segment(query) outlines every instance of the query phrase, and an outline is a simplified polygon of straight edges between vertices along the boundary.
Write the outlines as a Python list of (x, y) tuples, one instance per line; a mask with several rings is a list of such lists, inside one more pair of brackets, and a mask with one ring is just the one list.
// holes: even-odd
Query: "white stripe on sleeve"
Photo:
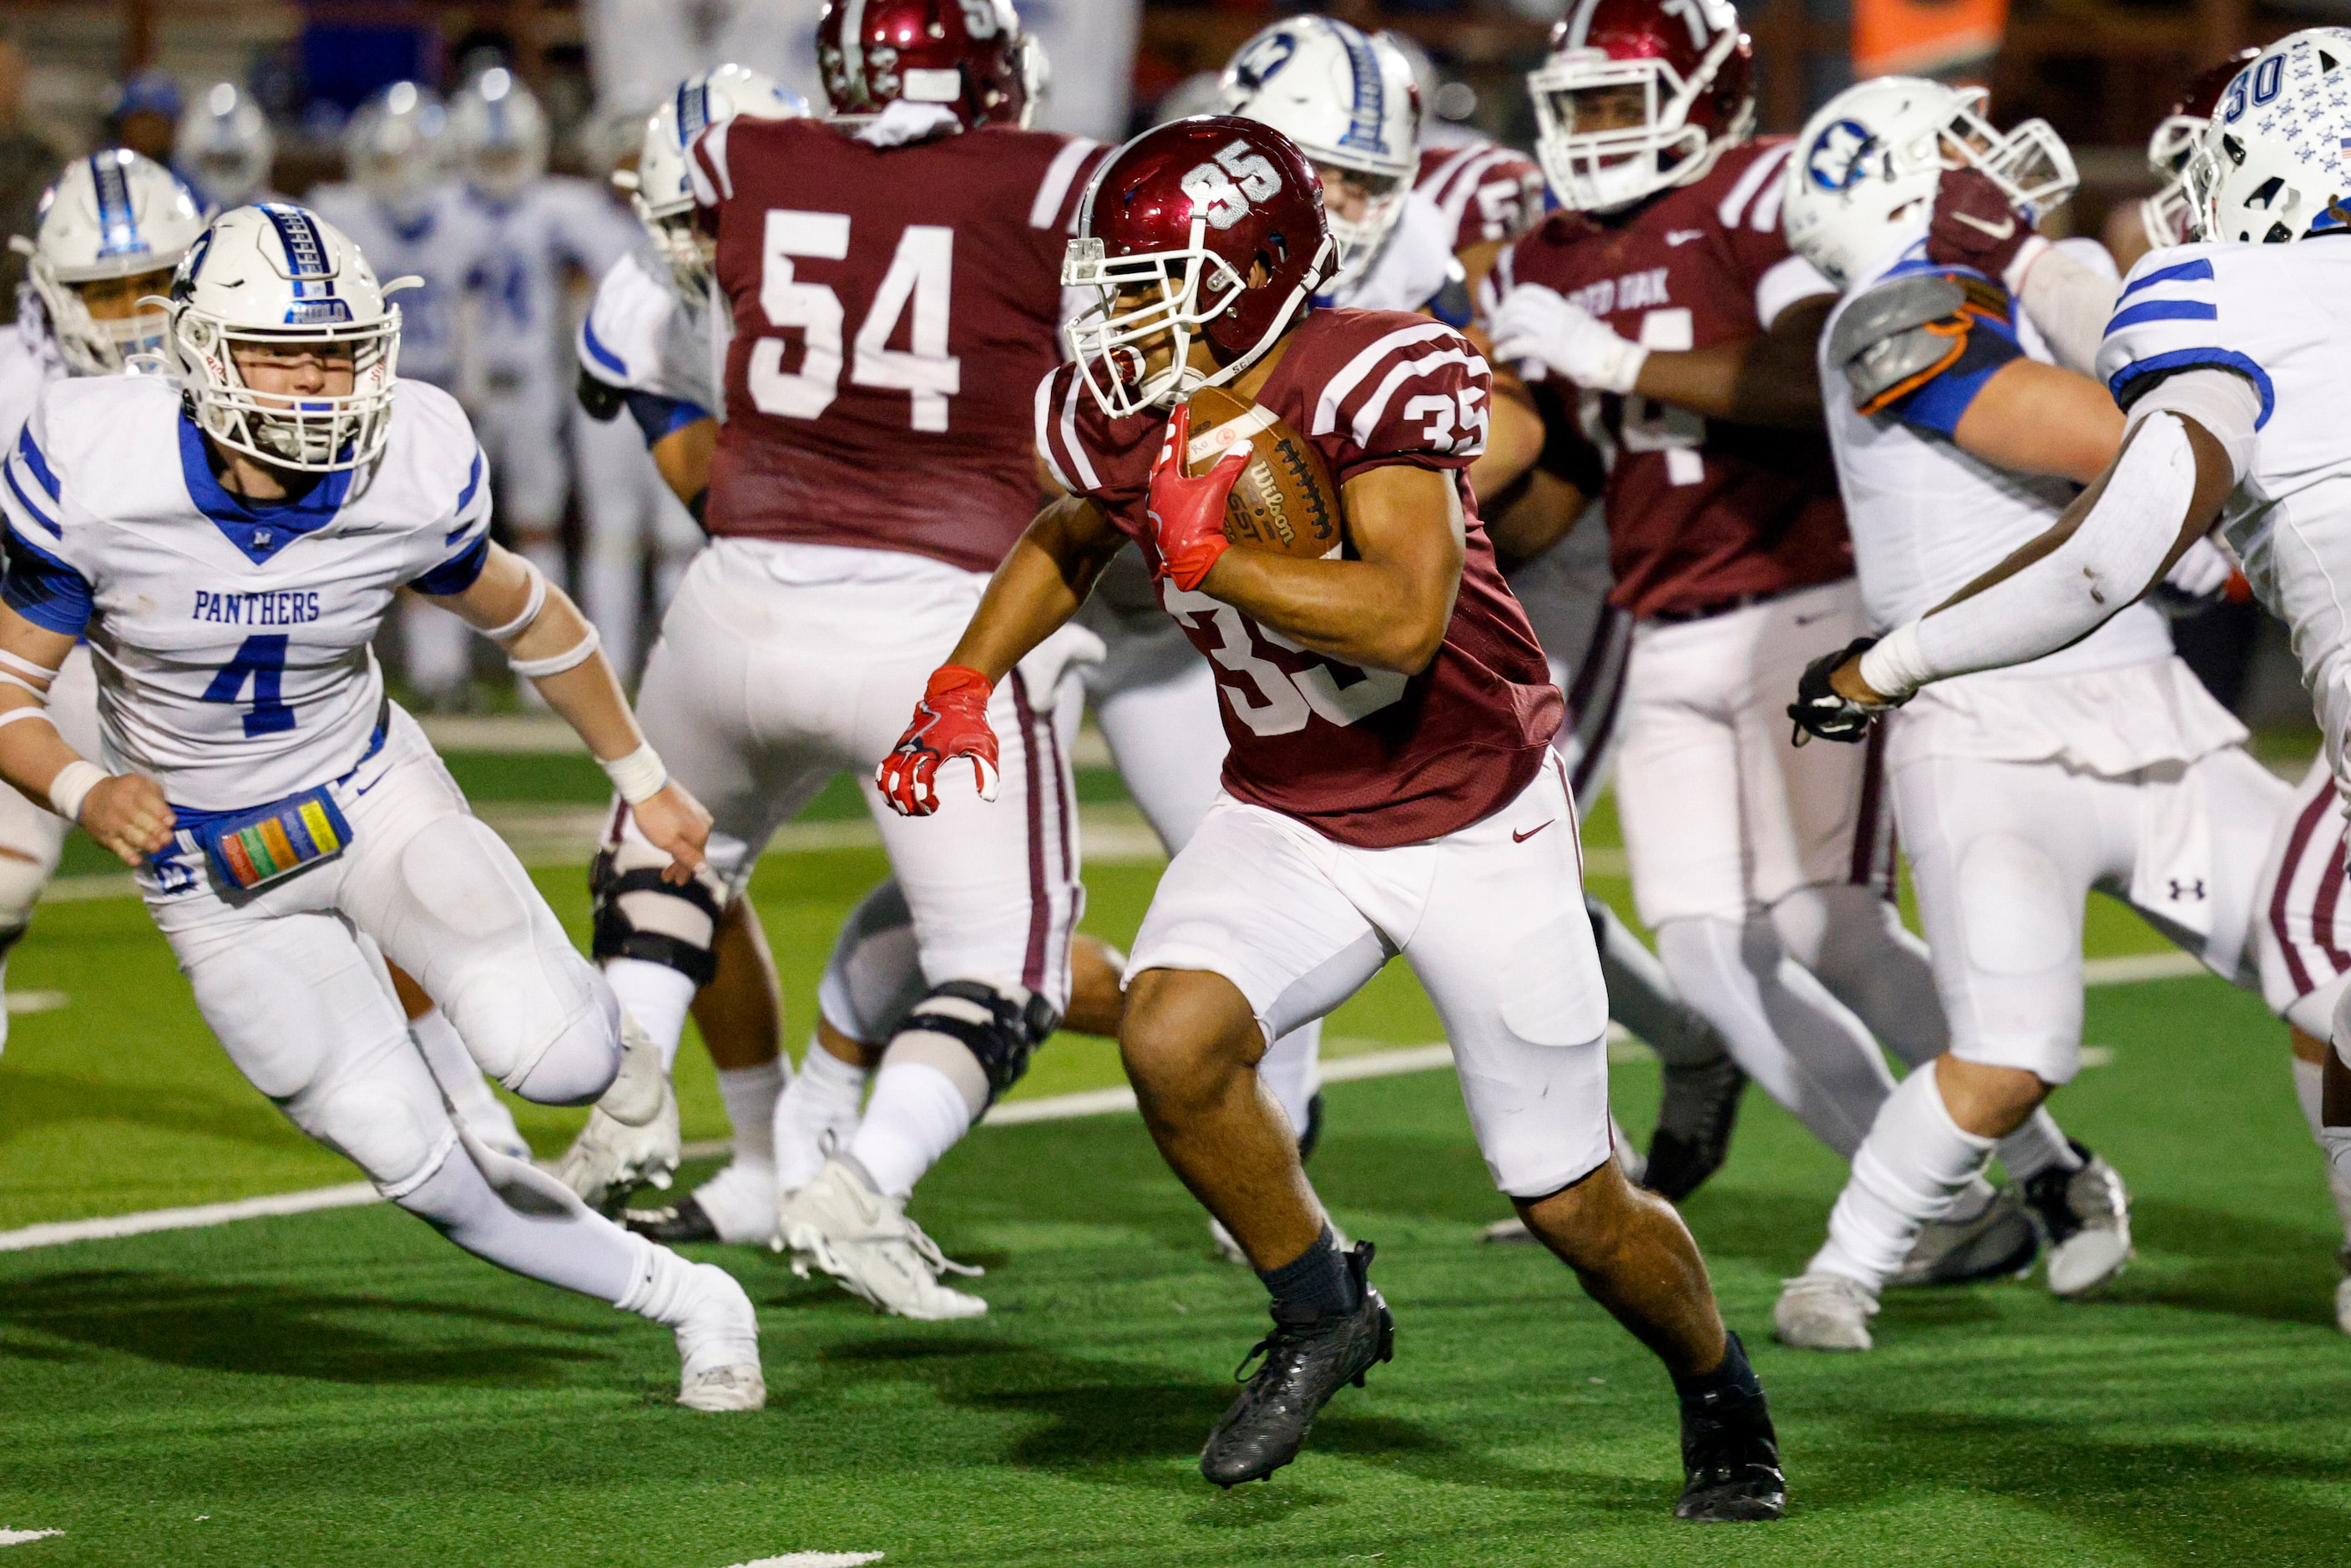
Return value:
[(1079, 369), (1072, 367), (1070, 372), (1070, 385), (1062, 404), (1061, 422), (1064, 450), (1075, 466), (1083, 489), (1089, 492), (1102, 489), (1102, 483), (1089, 458), (1078, 435), (1076, 425), (1077, 401), (1082, 391), (1083, 374)]
[(1776, 173), (1792, 144), (1769, 151), (1757, 159), (1741, 174), (1718, 207), (1718, 217), (1725, 228), (1736, 228), (1748, 203), (1771, 176)]
[(1037, 450), (1055, 482), (1065, 491), (1075, 490), (1069, 477), (1054, 456), (1051, 437), (1051, 388), (1058, 371), (1052, 371), (1040, 378), (1035, 398), (1035, 439)]
[(1037, 190), (1029, 216), (1029, 226), (1040, 230), (1057, 226), (1057, 221), (1072, 183), (1090, 152), (1101, 144), (1079, 136), (1069, 141), (1050, 162)]
[[(1482, 365), (1482, 359), (1465, 346), (1405, 361), (1391, 370), (1356, 415), (1351, 427), (1351, 435), (1357, 446), (1367, 446), (1373, 431), (1377, 427), (1395, 392), (1407, 382), (1426, 373), (1455, 363), (1475, 370)], [(1472, 448), (1458, 444), (1453, 450), (1468, 455)], [(1483, 441), (1479, 441), (1476, 451), (1482, 452)]]
[(1455, 329), (1439, 321), (1391, 332), (1359, 352), (1326, 386), (1316, 406), (1309, 434), (1327, 434), (1336, 430), (1340, 405), (1390, 355), (1418, 344), (1447, 340), (1460, 340)]

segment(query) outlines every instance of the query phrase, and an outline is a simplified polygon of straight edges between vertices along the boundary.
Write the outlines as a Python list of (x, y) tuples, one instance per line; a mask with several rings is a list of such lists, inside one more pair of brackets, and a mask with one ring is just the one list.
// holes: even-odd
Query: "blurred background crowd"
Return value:
[[(664, 589), (699, 541), (695, 526), (653, 476), (632, 428), (584, 420), (569, 398), (572, 332), (593, 279), (642, 237), (611, 175), (632, 163), (645, 117), (686, 75), (729, 60), (761, 69), (822, 106), (811, 45), (821, 0), (14, 0), (0, 15), (0, 235), (31, 234), (40, 193), (69, 157), (118, 143), (171, 163), (208, 204), (228, 206), (281, 193), (311, 201), (360, 242), (382, 277), (422, 271), (434, 284), (410, 303), (401, 372), (443, 382), (465, 400), (498, 458), (501, 515), (509, 536), (570, 580), (624, 668), (637, 662)], [(2351, 0), (1745, 0), (1741, 12), (1756, 44), (1761, 129), (1792, 132), (1813, 106), (1855, 77), (1900, 71), (1988, 83), (1998, 120), (2045, 116), (2073, 145), (2085, 182), (2064, 223), (2095, 235), (2154, 185), (2145, 153), (2148, 135), (2191, 76), (2235, 49), (2315, 22), (2351, 22)], [(1525, 147), (1533, 131), (1522, 78), (1571, 0), (1335, 0), (1311, 7), (1269, 0), (1015, 0), (1051, 68), (1040, 124), (1108, 140), (1207, 104), (1207, 87), (1238, 43), (1284, 11), (1314, 9), (1411, 36), (1436, 64), (1429, 115)], [(2306, 721), (2292, 657), (2252, 605), (2225, 605), (2179, 628), (2184, 650), (2250, 720)], [(475, 679), (475, 649), (449, 617), (413, 622), (398, 662), (418, 703), (455, 708), (512, 700)], [(12, 319), (23, 259), (0, 249), (0, 319)]]

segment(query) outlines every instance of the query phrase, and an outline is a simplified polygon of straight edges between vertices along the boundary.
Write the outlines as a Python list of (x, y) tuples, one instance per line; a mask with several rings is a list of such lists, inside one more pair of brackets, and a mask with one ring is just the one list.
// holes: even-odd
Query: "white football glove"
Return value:
[(1583, 388), (1607, 392), (1630, 393), (1650, 350), (1623, 337), (1583, 308), (1548, 287), (1522, 284), (1508, 292), (1493, 317), (1490, 334), (1495, 360), (1517, 365), (1523, 380), (1535, 381), (1555, 374)]
[(2222, 591), (2236, 568), (2232, 558), (2210, 538), (2200, 538), (2191, 544), (2164, 577), (2164, 586), (2175, 593), (2192, 601), (2207, 600)]

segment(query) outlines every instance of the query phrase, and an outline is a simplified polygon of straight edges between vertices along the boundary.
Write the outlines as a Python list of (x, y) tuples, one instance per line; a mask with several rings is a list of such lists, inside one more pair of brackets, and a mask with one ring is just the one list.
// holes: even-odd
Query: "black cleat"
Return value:
[(1664, 1066), (1662, 1077), (1663, 1098), (1647, 1155), (1647, 1168), (1641, 1185), (1678, 1204), (1700, 1186), (1724, 1165), (1748, 1076), (1726, 1056), (1700, 1066)]
[(1785, 1512), (1785, 1488), (1768, 1404), (1759, 1386), (1751, 1392), (1731, 1387), (1681, 1401), (1681, 1440), (1686, 1483), (1676, 1507), (1677, 1518), (1701, 1522), (1744, 1522), (1779, 1520)]
[(1319, 1090), (1311, 1095), (1307, 1107), (1307, 1125), (1298, 1135), (1299, 1155), (1301, 1165), (1310, 1160), (1319, 1144), (1324, 1124), (1324, 1101), (1322, 1093)]
[(622, 1218), (626, 1229), (663, 1244), (720, 1242), (717, 1228), (695, 1198), (690, 1194), (674, 1207), (653, 1209), (626, 1209)]
[(1366, 1278), (1374, 1249), (1370, 1242), (1358, 1242), (1344, 1259), (1362, 1295), (1355, 1312), (1300, 1321), (1285, 1321), (1280, 1302), (1274, 1304), (1274, 1329), (1249, 1352), (1235, 1373), (1237, 1378), (1260, 1353), (1266, 1359), (1211, 1433), (1199, 1460), (1204, 1478), (1225, 1488), (1264, 1478), (1297, 1458), (1321, 1409), (1344, 1383), (1363, 1386), (1369, 1367), (1393, 1358), (1394, 1322), (1384, 1300)]

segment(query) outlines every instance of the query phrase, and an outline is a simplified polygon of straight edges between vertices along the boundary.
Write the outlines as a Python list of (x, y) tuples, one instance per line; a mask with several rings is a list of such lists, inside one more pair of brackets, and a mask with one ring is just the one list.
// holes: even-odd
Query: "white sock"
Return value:
[(1876, 1291), (1907, 1257), (1923, 1225), (1949, 1215), (1958, 1198), (1979, 1179), (1992, 1153), (1995, 1141), (1967, 1133), (1955, 1123), (1942, 1099), (1931, 1066), (1914, 1071), (1890, 1095), (1853, 1161), (1852, 1173), (1832, 1212), (1827, 1242), (1807, 1265), (1808, 1271), (1841, 1274)]
[(2082, 1168), (2085, 1162), (2075, 1154), (2064, 1134), (2044, 1106), (2037, 1108), (2022, 1126), (1998, 1142), (1997, 1154), (2010, 1179), (2022, 1183), (2052, 1167), (2069, 1172)]
[(510, 1112), (496, 1096), (482, 1071), (445, 1015), (436, 1007), (409, 1023), (409, 1030), (442, 1093), (460, 1120), (486, 1140), (493, 1143), (521, 1142)]
[(797, 1071), (782, 1089), (774, 1104), (769, 1148), (779, 1192), (793, 1192), (814, 1178), (827, 1158), (844, 1148), (856, 1130), (869, 1073), (862, 1067), (843, 1061), (812, 1040)]
[(1839, 1155), (1850, 1158), (1863, 1142), (1893, 1085), (1882, 1056), (1866, 1028), (1813, 976), (1785, 955), (1768, 918), (1740, 924), (1717, 917), (1670, 920), (1656, 932), (1659, 956), (1677, 993), (1719, 1030), (1734, 1059), (1752, 1079)]
[(644, 1253), (626, 1290), (612, 1301), (619, 1310), (632, 1312), (662, 1325), (674, 1328), (684, 1314), (679, 1311), (690, 1283), (693, 1266), (687, 1260), (660, 1245), (647, 1242)]
[(452, 1148), (439, 1168), (395, 1200), (400, 1207), (424, 1218), (462, 1249), (518, 1274), (622, 1305), (647, 1271), (646, 1252), (663, 1250), (585, 1207), (568, 1186), (529, 1164), (490, 1152), (475, 1138)]
[(1813, 885), (1791, 894), (1771, 908), (1771, 922), (1792, 957), (1813, 974), (1896, 1057), (1915, 1069), (1949, 1050), (1949, 1032), (1925, 944), (1901, 925), (1898, 911), (1870, 888), (1848, 883)]
[(716, 1075), (719, 1092), (732, 1128), (734, 1162), (753, 1165), (772, 1170), (774, 1163), (774, 1123), (777, 1103), (788, 1082), (788, 1069), (781, 1058), (753, 1067), (718, 1070)]
[(885, 1197), (905, 1198), (924, 1174), (969, 1130), (976, 1114), (961, 1086), (939, 1069), (919, 1061), (885, 1061), (875, 1076), (872, 1095), (846, 1152), (871, 1176), (876, 1190)]
[(661, 1051), (664, 1071), (672, 1071), (691, 1002), (698, 988), (691, 978), (669, 966), (627, 957), (607, 959), (602, 967), (606, 978), (624, 1010)]
[(1302, 1137), (1308, 1125), (1310, 1103), (1319, 1085), (1319, 1046), (1322, 1020), (1315, 1019), (1273, 1041), (1260, 1060), (1257, 1071), (1259, 1082), (1274, 1096), (1295, 1134)]
[[(2329, 1149), (2323, 1117), (2323, 1064), (2294, 1059), (2291, 1061), (2297, 1101), (2314, 1138), (2324, 1154)], [(2346, 1244), (2351, 1244), (2351, 1186), (2347, 1186), (2330, 1160), (2328, 1170), (2330, 1189), (2346, 1234)]]

